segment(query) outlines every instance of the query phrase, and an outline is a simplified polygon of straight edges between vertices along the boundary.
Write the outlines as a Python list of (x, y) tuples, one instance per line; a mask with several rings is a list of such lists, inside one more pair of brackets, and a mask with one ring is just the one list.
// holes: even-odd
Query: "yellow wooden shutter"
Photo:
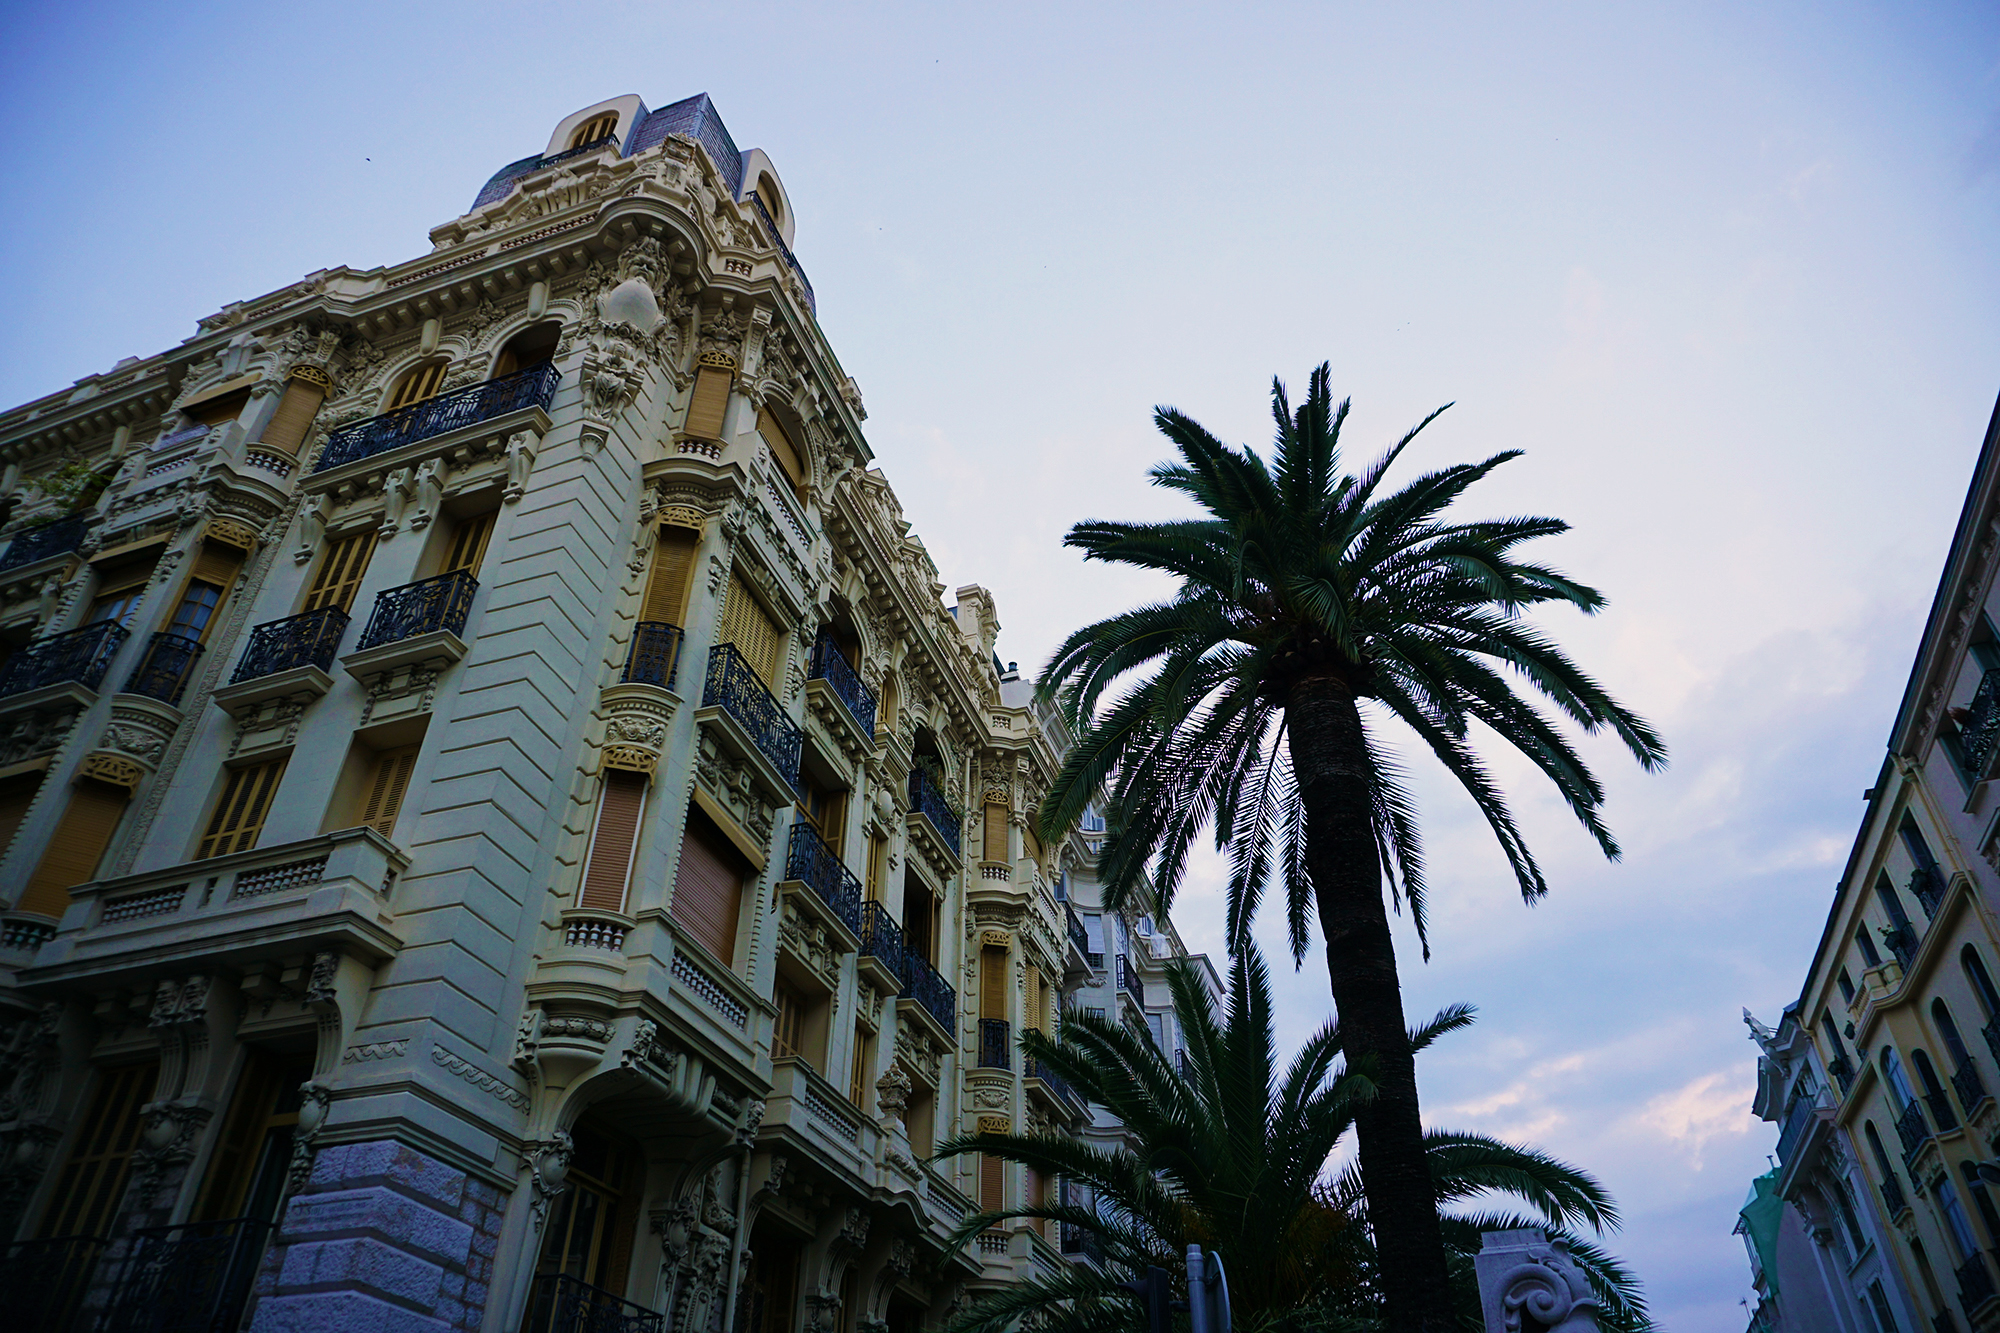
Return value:
[(226, 593), (234, 584), (247, 553), (239, 548), (212, 541), (203, 541), (198, 546), (189, 577), (190, 582), (205, 582), (215, 585)]
[(285, 758), (262, 764), (230, 770), (223, 792), (198, 849), (196, 859), (205, 859), (255, 847), (286, 764)]
[(803, 492), (807, 477), (803, 456), (797, 445), (779, 419), (766, 408), (760, 407), (758, 414), (758, 428), (789, 480), (794, 492)]
[(1042, 994), (1043, 979), (1039, 968), (1029, 968), (1026, 975), (1026, 998), (1024, 1018), (1024, 1028), (1038, 1030), (1043, 1029), (1042, 1016), (1043, 1001)]
[(349, 609), (369, 561), (376, 538), (375, 529), (369, 529), (339, 539), (328, 546), (309, 592), (303, 609), (309, 611), (332, 605), (344, 611)]
[(731, 371), (715, 367), (705, 366), (698, 369), (690, 401), (684, 435), (694, 438), (715, 441), (721, 439), (733, 376)]
[(398, 387), (389, 405), (390, 410), (407, 406), (435, 395), (441, 387), (447, 367), (447, 362), (437, 361), (415, 368), (406, 375)]
[(611, 135), (616, 131), (619, 117), (617, 112), (606, 112), (593, 117), (582, 124), (572, 135), (568, 147), (574, 149)]
[(1009, 813), (1007, 805), (988, 802), (984, 807), (982, 859), (993, 862), (1008, 862), (1008, 827)]
[(782, 666), (782, 648), (778, 626), (743, 582), (740, 573), (733, 572), (728, 590), (718, 642), (733, 644), (746, 661), (767, 686), (773, 685)]
[(59, 918), (70, 902), (69, 888), (91, 881), (125, 809), (130, 793), (126, 788), (86, 777), (75, 784), (65, 809), (39, 863), (15, 907), (19, 911)]
[(155, 1061), (103, 1071), (42, 1220), (39, 1234), (44, 1238), (105, 1234), (123, 1200), (127, 1170), (142, 1129), (140, 1107), (151, 1099), (157, 1080), (159, 1064)]
[(390, 837), (420, 749), (418, 744), (378, 753), (371, 767), (368, 794), (360, 819), (361, 825), (373, 828), (385, 837)]
[(1007, 991), (1006, 979), (1008, 952), (1005, 948), (986, 946), (981, 949), (980, 972), (981, 987), (980, 1018), (987, 1020), (1005, 1020), (1008, 1016)]
[(644, 774), (624, 769), (606, 769), (597, 821), (579, 900), (580, 907), (622, 912), (643, 810), (648, 779)]
[(495, 522), (496, 512), (490, 511), (483, 514), (467, 517), (458, 522), (441, 574), (464, 570), (476, 576)]
[(298, 451), (324, 398), (325, 388), (303, 379), (294, 378), (288, 384), (273, 416), (263, 433), (261, 444), (267, 449), (293, 454)]
[(804, 1023), (806, 1004), (798, 990), (780, 980), (775, 986), (774, 997), (778, 1011), (775, 1018), (772, 1044), (774, 1056), (804, 1056)]
[(662, 525), (657, 535), (640, 620), (681, 626), (699, 534), (691, 529), (674, 525)]

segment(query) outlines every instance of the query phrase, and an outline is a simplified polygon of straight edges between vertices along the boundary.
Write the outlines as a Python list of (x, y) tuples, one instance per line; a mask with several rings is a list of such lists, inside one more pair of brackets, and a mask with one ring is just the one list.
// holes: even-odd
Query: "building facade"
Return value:
[(653, 110), (626, 96), (566, 117), (543, 151), (503, 168), (418, 259), (368, 272), (336, 267), (207, 317), (186, 342), (0, 416), (0, 1001), (9, 1017), (0, 1076), (0, 1209), (14, 1296), (51, 1327), (140, 1303), (208, 1301), (257, 1329), (568, 1330), (600, 1317), (678, 1333), (901, 1333), (934, 1321), (972, 1290), (1065, 1263), (1056, 1238), (1013, 1225), (949, 1255), (941, 1241), (969, 1210), (1048, 1189), (995, 1162), (923, 1160), (945, 1134), (1001, 1125), (1085, 1130), (1088, 1108), (1013, 1045), (1106, 971), (1063, 887), (1092, 857), (1084, 835), (1044, 848), (1032, 823), (1065, 737), (996, 655), (997, 609), (977, 585), (946, 591), (864, 440), (862, 398), (818, 328), (786, 194), (768, 157), (738, 149), (705, 95)]
[[(1890, 739), (1801, 994), (1773, 1031), (1750, 1021), (1760, 1052), (1756, 1112), (1782, 1126), (1771, 1194), (1786, 1210), (1776, 1232), (1810, 1240), (1810, 1261), (1794, 1242), (1762, 1316), (1768, 1328), (2000, 1329), (2000, 1168), (1993, 1165), (2000, 1144), (2000, 876), (2000, 605), (1995, 556), (2000, 547), (2000, 414), (1989, 428)], [(1772, 1285), (1772, 1258), (1757, 1259), (1765, 1287)], [(1831, 1312), (1831, 1323), (1800, 1313), (1817, 1307)]]

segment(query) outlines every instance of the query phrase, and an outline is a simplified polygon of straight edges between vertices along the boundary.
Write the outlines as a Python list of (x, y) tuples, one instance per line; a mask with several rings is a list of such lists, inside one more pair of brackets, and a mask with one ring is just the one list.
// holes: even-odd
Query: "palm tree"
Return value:
[[(1281, 880), (1294, 959), (1302, 959), (1316, 914), (1347, 1052), (1370, 1067), (1378, 1095), (1357, 1114), (1359, 1158), (1390, 1316), (1399, 1330), (1445, 1328), (1446, 1256), (1436, 1211), (1384, 891), (1409, 910), (1428, 958), (1423, 865), (1415, 807), (1397, 762), (1380, 740), (1380, 719), (1395, 717), (1426, 745), (1485, 815), (1529, 903), (1546, 893), (1546, 881), (1469, 734), (1473, 720), (1531, 759), (1610, 858), (1619, 848), (1599, 815), (1605, 792), (1566, 737), (1515, 689), (1524, 681), (1587, 733), (1609, 728), (1648, 771), (1665, 764), (1663, 742), (1521, 615), (1552, 601), (1595, 613), (1603, 596), (1547, 566), (1514, 559), (1516, 546), (1568, 530), (1561, 520), (1532, 517), (1448, 523), (1443, 511), (1514, 452), (1444, 468), (1383, 494), (1383, 476), (1440, 407), (1359, 475), (1343, 474), (1338, 441), (1350, 404), (1332, 405), (1325, 363), (1296, 413), (1273, 381), (1274, 460), (1225, 445), (1185, 414), (1161, 407), (1154, 418), (1180, 456), (1151, 470), (1154, 482), (1193, 499), (1201, 516), (1164, 523), (1081, 522), (1065, 538), (1087, 557), (1171, 574), (1179, 593), (1077, 630), (1053, 656), (1041, 684), (1044, 699), (1060, 699), (1079, 737), (1038, 817), (1046, 837), (1072, 825), (1108, 782), (1113, 832), (1102, 865), (1110, 905), (1147, 891), (1149, 862), (1162, 912), (1171, 900), (1194, 838), (1210, 826), (1232, 857), (1228, 930), (1240, 948), (1268, 878)], [(1134, 672), (1139, 680), (1100, 710), (1112, 684)]]
[[(953, 1239), (960, 1245), (1009, 1217), (1045, 1219), (1093, 1238), (1103, 1260), (999, 1290), (960, 1312), (946, 1333), (1000, 1333), (1025, 1319), (1041, 1333), (1130, 1333), (1139, 1321), (1121, 1279), (1155, 1265), (1180, 1278), (1186, 1246), (1196, 1242), (1224, 1254), (1235, 1322), (1246, 1333), (1373, 1333), (1403, 1326), (1383, 1319), (1378, 1257), (1369, 1243), (1365, 1204), (1353, 1168), (1328, 1176), (1326, 1164), (1375, 1086), (1358, 1064), (1339, 1068), (1343, 1034), (1330, 1023), (1307, 1042), (1281, 1073), (1275, 1049), (1269, 979), (1260, 956), (1246, 949), (1235, 957), (1226, 1014), (1221, 1021), (1188, 965), (1172, 964), (1168, 982), (1187, 1042), (1184, 1074), (1143, 1032), (1105, 1019), (1067, 1013), (1055, 1041), (1030, 1030), (1020, 1047), (1123, 1122), (1129, 1146), (1100, 1149), (1063, 1134), (973, 1134), (941, 1144), (940, 1156), (978, 1151), (1065, 1181), (1064, 1201), (969, 1215)], [(1606, 1331), (1650, 1329), (1635, 1281), (1614, 1261), (1566, 1229), (1581, 1226), (1599, 1234), (1617, 1224), (1616, 1207), (1593, 1178), (1539, 1152), (1475, 1135), (1432, 1132), (1425, 1143), (1434, 1206), (1496, 1191), (1514, 1195), (1535, 1215), (1530, 1219), (1493, 1212), (1446, 1218), (1454, 1328), (1481, 1329), (1472, 1263), (1481, 1231), (1543, 1225), (1565, 1235), (1597, 1287)], [(1471, 1021), (1470, 1009), (1455, 1006), (1409, 1037), (1413, 1050)]]

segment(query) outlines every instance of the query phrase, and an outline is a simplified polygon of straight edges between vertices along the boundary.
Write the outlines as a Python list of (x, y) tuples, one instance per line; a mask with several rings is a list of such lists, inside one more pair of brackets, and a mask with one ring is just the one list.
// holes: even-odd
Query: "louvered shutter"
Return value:
[(768, 687), (774, 683), (782, 666), (780, 636), (778, 626), (746, 586), (739, 573), (733, 571), (723, 614), (723, 625), (717, 641), (733, 644), (751, 668)]
[(580, 907), (622, 912), (648, 783), (645, 775), (625, 769), (605, 769), (597, 821), (579, 900)]
[(210, 583), (227, 592), (235, 581), (247, 554), (242, 549), (211, 541), (204, 541), (199, 545), (190, 573), (190, 581)]
[(1003, 948), (988, 946), (981, 949), (981, 1005), (980, 1018), (988, 1020), (1005, 1020), (1008, 1016), (1006, 976), (1008, 951)]
[(205, 859), (251, 848), (255, 846), (286, 764), (284, 758), (259, 765), (230, 770), (228, 780), (197, 852), (196, 859)]
[(490, 512), (468, 517), (458, 523), (441, 574), (464, 570), (477, 575), (497, 514)]
[(390, 410), (411, 405), (435, 395), (441, 387), (448, 363), (440, 361), (416, 368), (407, 374), (396, 391), (389, 406)]
[(1009, 814), (1007, 805), (988, 802), (984, 807), (982, 859), (992, 862), (1008, 862), (1008, 824)]
[(657, 534), (641, 618), (645, 621), (681, 626), (685, 600), (699, 537), (694, 530), (674, 525), (662, 525)]
[(670, 917), (724, 965), (733, 965), (737, 923), (745, 871), (740, 857), (705, 816), (691, 809), (680, 857)]
[(127, 1170), (142, 1129), (140, 1107), (153, 1097), (159, 1066), (156, 1061), (101, 1071), (98, 1084), (41, 1223), (40, 1236), (47, 1238), (105, 1233), (123, 1196)]
[(1003, 1207), (1004, 1161), (996, 1156), (981, 1153), (979, 1179), (979, 1206), (981, 1211), (990, 1212), (997, 1211)]
[(690, 401), (684, 434), (689, 437), (719, 442), (722, 433), (733, 375), (730, 370), (705, 366), (698, 369)]
[(69, 888), (91, 881), (130, 798), (125, 788), (86, 777), (72, 787), (69, 802), (15, 910), (59, 918), (70, 903)]
[(294, 378), (287, 385), (276, 411), (263, 433), (261, 443), (264, 448), (290, 454), (297, 453), (324, 398), (325, 388), (303, 379)]
[(303, 609), (309, 611), (331, 605), (344, 611), (349, 609), (368, 564), (376, 538), (375, 530), (371, 529), (338, 539), (327, 548)]
[(385, 837), (391, 836), (420, 747), (413, 745), (377, 754), (372, 767), (369, 783), (369, 793), (362, 812), (360, 824), (373, 828)]
[(1042, 1006), (1041, 993), (1042, 978), (1039, 969), (1029, 968), (1026, 974), (1026, 990), (1023, 1025), (1025, 1029), (1040, 1030), (1042, 1026), (1041, 1019)]
[(766, 408), (759, 407), (758, 428), (790, 482), (795, 493), (803, 491), (806, 483), (806, 473), (803, 455), (781, 421)]

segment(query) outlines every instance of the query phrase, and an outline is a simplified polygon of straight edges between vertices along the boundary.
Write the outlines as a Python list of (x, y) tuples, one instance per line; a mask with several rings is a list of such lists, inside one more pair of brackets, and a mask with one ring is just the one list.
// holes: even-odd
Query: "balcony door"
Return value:
[(748, 588), (739, 571), (733, 571), (716, 641), (734, 645), (740, 655), (768, 688), (776, 684), (784, 665), (784, 639), (776, 621)]
[(302, 1101), (301, 1086), (312, 1077), (312, 1059), (302, 1054), (283, 1056), (252, 1052), (246, 1061), (196, 1207), (195, 1221), (215, 1221), (240, 1218), (274, 1224), (282, 1197)]
[(536, 1274), (544, 1282), (556, 1275), (564, 1275), (622, 1297), (626, 1285), (644, 1169), (643, 1156), (608, 1130), (585, 1119), (571, 1131), (574, 1148), (564, 1191), (558, 1195), (546, 1226)]

